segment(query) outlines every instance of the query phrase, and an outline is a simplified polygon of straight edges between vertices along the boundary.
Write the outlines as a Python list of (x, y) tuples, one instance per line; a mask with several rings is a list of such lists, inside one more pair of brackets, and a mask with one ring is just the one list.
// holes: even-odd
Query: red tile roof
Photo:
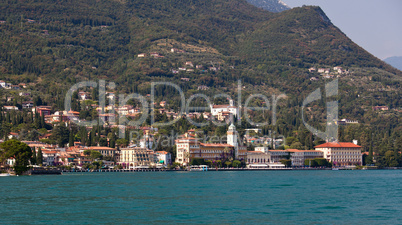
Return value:
[(96, 146), (92, 146), (90, 147), (89, 148), (89, 149), (96, 150), (113, 150), (113, 151), (117, 149), (106, 147), (100, 147)]
[(329, 143), (320, 144), (322, 145), (315, 146), (315, 148), (360, 148), (362, 147), (353, 143), (347, 142), (327, 142)]
[(157, 151), (157, 153), (161, 154), (165, 154), (165, 155), (169, 153), (165, 151)]
[(232, 106), (229, 105), (213, 105), (213, 108), (228, 108)]
[(234, 147), (233, 145), (225, 144), (214, 144), (204, 143), (200, 143), (201, 146), (210, 147)]

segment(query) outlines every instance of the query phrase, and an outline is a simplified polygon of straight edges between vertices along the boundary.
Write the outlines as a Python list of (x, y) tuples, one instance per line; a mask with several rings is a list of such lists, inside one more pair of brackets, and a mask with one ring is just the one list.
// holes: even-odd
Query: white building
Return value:
[(137, 167), (148, 167), (154, 165), (154, 154), (149, 154), (154, 152), (145, 148), (133, 147), (135, 148), (121, 148), (120, 151), (120, 159), (119, 164), (123, 166), (126, 169), (133, 169)]
[(157, 159), (158, 162), (164, 165), (170, 165), (172, 162), (171, 158), (171, 154), (165, 151), (156, 151)]
[(42, 150), (43, 161), (43, 165), (46, 166), (53, 166), (56, 161), (58, 153), (58, 151), (50, 150)]
[(254, 150), (258, 152), (268, 153), (268, 149), (269, 150), (267, 146), (263, 146), (259, 147), (255, 147)]
[(193, 158), (202, 158), (205, 160), (217, 160), (229, 158), (234, 152), (234, 159), (242, 160), (246, 159), (247, 155), (247, 148), (244, 146), (239, 146), (237, 137), (238, 135), (235, 126), (231, 123), (227, 132), (227, 143), (200, 143), (197, 139), (193, 138), (187, 138), (179, 139), (175, 140), (177, 153), (176, 156), (176, 162), (185, 165), (189, 164)]
[(269, 150), (269, 152), (271, 156), (271, 161), (275, 163), (279, 163), (281, 159), (290, 159), (292, 164), (292, 166), (304, 166), (304, 163), (306, 159), (308, 159), (323, 158), (323, 154), (321, 151), (311, 150), (305, 150), (291, 149), (287, 149), (285, 150)]
[(18, 110), (18, 107), (16, 106), (4, 106), (2, 107), (6, 110)]
[(323, 156), (329, 161), (332, 162), (335, 166), (358, 165), (362, 165), (362, 161), (363, 161), (362, 157), (361, 146), (357, 145), (357, 143), (341, 142), (328, 142), (330, 143), (326, 143), (316, 146), (315, 145), (315, 150), (323, 152)]
[(239, 116), (239, 110), (234, 104), (233, 100), (230, 100), (230, 104), (228, 105), (210, 105), (211, 111), (212, 116), (218, 116), (219, 113), (224, 112), (228, 112), (232, 114), (238, 118)]
[(248, 151), (247, 154), (247, 164), (251, 165), (254, 164), (263, 164), (267, 165), (267, 168), (271, 160), (271, 157), (269, 153), (266, 153), (258, 151)]
[(235, 158), (239, 158), (239, 149), (237, 135), (236, 127), (232, 123), (229, 127), (227, 133), (227, 144), (228, 144), (234, 147), (235, 154)]

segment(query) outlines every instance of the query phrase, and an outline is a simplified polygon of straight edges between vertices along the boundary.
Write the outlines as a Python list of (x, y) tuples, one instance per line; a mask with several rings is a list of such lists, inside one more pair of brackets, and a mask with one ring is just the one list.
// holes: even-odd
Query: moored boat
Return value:
[(206, 171), (208, 170), (208, 166), (206, 165), (192, 165), (194, 166), (190, 166), (190, 171)]

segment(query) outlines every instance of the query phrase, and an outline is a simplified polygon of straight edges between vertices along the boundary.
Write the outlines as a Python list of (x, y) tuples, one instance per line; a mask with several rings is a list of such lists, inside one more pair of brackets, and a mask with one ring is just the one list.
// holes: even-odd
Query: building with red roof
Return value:
[(328, 161), (332, 162), (334, 166), (362, 165), (363, 160), (362, 155), (361, 146), (357, 145), (357, 143), (345, 142), (329, 142), (319, 145), (315, 146), (315, 150), (323, 152), (324, 156)]
[(237, 142), (237, 134), (235, 126), (232, 124), (229, 128), (227, 134), (227, 143), (201, 143), (198, 139), (191, 137), (187, 136), (187, 137), (175, 140), (176, 146), (176, 162), (185, 165), (189, 164), (193, 158), (202, 158), (205, 160), (220, 160), (232, 157), (239, 160), (245, 160), (247, 156), (247, 148), (244, 146), (239, 146)]

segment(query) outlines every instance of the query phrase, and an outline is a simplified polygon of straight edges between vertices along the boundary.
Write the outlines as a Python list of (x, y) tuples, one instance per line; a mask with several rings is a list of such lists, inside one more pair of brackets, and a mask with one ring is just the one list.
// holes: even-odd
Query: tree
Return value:
[(283, 159), (279, 161), (287, 167), (291, 167), (291, 163), (292, 163), (290, 159)]
[(290, 145), (289, 146), (293, 144), (291, 143), (299, 142), (299, 140), (297, 138), (293, 137), (288, 137), (284, 140), (286, 141), (286, 145)]
[(90, 156), (92, 151), (93, 150), (84, 150), (83, 154), (86, 156)]
[(113, 130), (111, 134), (110, 133), (111, 136), (109, 140), (109, 147), (111, 148), (115, 148), (116, 138), (115, 132)]
[(93, 150), (92, 150), (90, 154), (90, 158), (94, 160), (97, 159), (102, 159), (102, 154), (100, 152)]
[(317, 163), (317, 167), (318, 166), (322, 167), (320, 166), (326, 166), (324, 167), (328, 166), (328, 161), (324, 158), (316, 158), (313, 160)]
[(240, 165), (241, 167), (241, 162), (239, 160), (235, 160), (232, 162), (232, 166), (238, 168)]
[(395, 152), (390, 150), (385, 153), (385, 162), (388, 167), (396, 167), (398, 166), (398, 162), (397, 160), (398, 156), (394, 153)]
[(293, 142), (290, 146), (291, 149), (300, 149), (298, 150), (304, 149), (304, 146), (299, 142)]
[(36, 165), (37, 161), (37, 156), (36, 151), (37, 150), (33, 149), (33, 155), (31, 160), (31, 164)]
[(305, 166), (316, 167), (317, 166), (317, 162), (313, 159), (305, 159), (305, 165), (304, 163)]
[(69, 138), (69, 147), (74, 147), (74, 138), (73, 133), (74, 132), (70, 131)]
[(206, 163), (203, 158), (193, 158), (190, 163), (190, 165), (205, 165)]
[(60, 147), (62, 147), (69, 142), (69, 135), (70, 131), (69, 130), (64, 124), (65, 123), (60, 123), (59, 125), (54, 127), (52, 134), (51, 139), (55, 140), (59, 146)]
[(2, 151), (1, 156), (2, 157), (1, 161), (3, 161), (9, 158), (14, 158), (15, 160), (14, 169), (17, 175), (19, 175), (28, 170), (28, 166), (32, 156), (32, 151), (30, 147), (26, 144), (17, 140), (13, 139), (14, 140), (9, 140), (1, 144), (0, 145), (0, 151)]
[(36, 161), (37, 165), (42, 165), (43, 163), (43, 156), (41, 148), (39, 148), (37, 155), (37, 160), (36, 158), (37, 162)]
[(130, 142), (126, 139), (122, 138), (123, 139), (117, 139), (115, 143), (115, 145), (119, 146), (120, 147), (126, 147), (129, 143)]

